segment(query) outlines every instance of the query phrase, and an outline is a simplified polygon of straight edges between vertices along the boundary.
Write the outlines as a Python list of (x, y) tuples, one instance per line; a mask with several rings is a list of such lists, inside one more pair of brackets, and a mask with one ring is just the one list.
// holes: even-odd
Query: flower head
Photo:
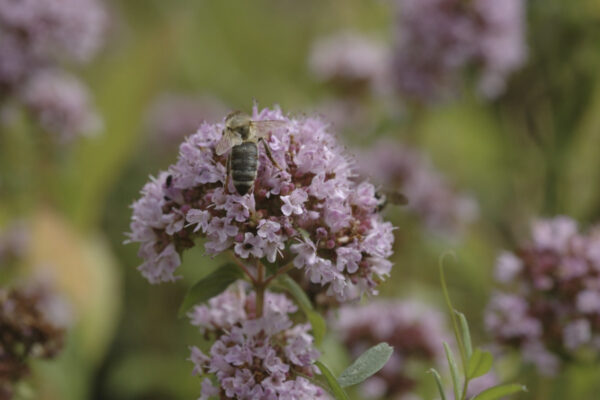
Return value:
[[(106, 11), (99, 0), (0, 0), (0, 55), (0, 85), (16, 83), (38, 67), (56, 64), (62, 57), (72, 61), (88, 61), (96, 52), (100, 46), (106, 26), (107, 18)], [(14, 56), (10, 60), (5, 56)]]
[(87, 88), (79, 82), (76, 78), (58, 71), (44, 71), (36, 74), (29, 80), (23, 89), (21, 95), (23, 103), (36, 118), (41, 126), (47, 131), (59, 134), (62, 140), (68, 140), (80, 133), (90, 133), (98, 131), (100, 127), (100, 119), (92, 108)]
[(374, 188), (367, 182), (356, 183), (354, 167), (321, 120), (314, 118), (287, 118), (279, 109), (258, 111), (255, 107), (253, 119), (258, 120), (280, 120), (286, 122), (286, 129), (273, 130), (266, 140), (281, 170), (270, 161), (260, 143), (257, 177), (250, 193), (240, 197), (232, 185), (225, 187), (227, 154), (217, 157), (215, 147), (221, 136), (224, 124), (204, 124), (181, 145), (178, 162), (147, 184), (142, 191), (142, 197), (134, 203), (130, 240), (141, 244), (139, 254), (145, 260), (139, 270), (153, 283), (177, 279), (174, 273), (180, 262), (179, 254), (185, 249), (192, 247), (197, 236), (206, 236), (205, 249), (210, 255), (230, 251), (243, 260), (267, 258), (271, 262), (286, 264), (291, 262), (309, 276), (313, 282), (327, 287), (328, 294), (345, 300), (365, 292), (374, 292), (378, 282), (388, 275), (391, 264), (387, 259), (392, 253), (393, 234), (391, 224), (382, 221), (377, 211)]
[(519, 248), (513, 253), (503, 252), (498, 259), (496, 277), (507, 288), (494, 294), (486, 311), (486, 324), (489, 331), (500, 344), (519, 348), (525, 360), (535, 364), (542, 373), (551, 374), (556, 372), (563, 360), (575, 357), (579, 349), (596, 352), (600, 351), (600, 257), (600, 236), (596, 230), (585, 234), (579, 232), (576, 222), (567, 217), (557, 217), (553, 219), (536, 221), (532, 228), (532, 240)]
[(263, 317), (256, 318), (256, 301), (254, 292), (248, 293), (246, 285), (238, 284), (211, 300), (209, 305), (196, 307), (190, 314), (192, 324), (198, 327), (203, 334), (213, 335), (216, 339), (206, 354), (196, 347), (192, 347), (190, 360), (195, 364), (194, 373), (199, 374), (213, 374), (219, 386), (215, 386), (208, 378), (203, 381), (201, 399), (206, 399), (210, 396), (240, 399), (244, 398), (271, 399), (287, 398), (294, 399), (313, 399), (326, 398), (323, 389), (314, 385), (301, 375), (311, 376), (317, 371), (313, 365), (320, 353), (313, 347), (313, 337), (309, 334), (310, 324), (295, 325), (288, 315), (297, 311), (296, 306), (283, 295), (266, 292)]
[(331, 36), (322, 38), (315, 42), (311, 50), (309, 61), (310, 70), (318, 80), (328, 83), (347, 93), (361, 93), (366, 89), (382, 89), (387, 77), (387, 70), (389, 54), (385, 46), (381, 43), (369, 37), (353, 32), (342, 32)]
[(85, 133), (90, 129), (89, 123), (93, 114), (89, 109), (86, 89), (73, 78), (67, 77), (61, 70), (64, 62), (88, 62), (97, 51), (102, 41), (107, 21), (107, 14), (100, 0), (0, 0), (0, 101), (12, 96), (25, 105), (36, 117), (40, 118), (42, 127), (60, 135), (63, 139), (72, 136), (72, 132)]
[(12, 399), (13, 385), (28, 375), (30, 371), (29, 366), (30, 359), (35, 358), (49, 359), (55, 357), (62, 348), (64, 339), (64, 328), (52, 319), (52, 309), (56, 300), (55, 296), (44, 286), (32, 286), (13, 289), (0, 289), (0, 332), (2, 332), (2, 345), (0, 349), (0, 394)]
[[(365, 306), (345, 306), (340, 309), (339, 317), (334, 323), (334, 327), (353, 357), (357, 357), (370, 347), (382, 342), (388, 342), (394, 349), (394, 353), (386, 365), (375, 375), (361, 385), (361, 390), (364, 398), (401, 398), (411, 393), (419, 378), (408, 373), (409, 366), (419, 362), (426, 364), (441, 362), (443, 355), (442, 341), (447, 341), (449, 336), (445, 330), (443, 316), (438, 311), (418, 302), (395, 301), (375, 301)], [(427, 368), (423, 364), (423, 371)]]
[(436, 100), (453, 90), (462, 72), (469, 66), (476, 66), (479, 72), (479, 90), (485, 97), (495, 97), (502, 92), (508, 75), (523, 64), (526, 56), (526, 50), (524, 42), (524, 0), (476, 0), (467, 2), (460, 0), (398, 0), (399, 16), (398, 15), (396, 49), (394, 55), (394, 74), (398, 89), (405, 95), (424, 101)]

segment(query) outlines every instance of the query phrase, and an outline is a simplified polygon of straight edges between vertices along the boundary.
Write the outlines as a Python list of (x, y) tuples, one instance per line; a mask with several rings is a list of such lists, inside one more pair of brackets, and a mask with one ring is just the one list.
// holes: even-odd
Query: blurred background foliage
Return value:
[[(55, 363), (40, 362), (35, 369), (35, 398), (69, 400), (91, 399), (136, 400), (197, 398), (200, 380), (192, 376), (187, 347), (202, 340), (192, 327), (174, 317), (186, 288), (217, 266), (222, 260), (204, 257), (201, 250), (185, 253), (183, 281), (151, 287), (134, 268), (140, 263), (135, 245), (123, 246), (130, 219), (130, 205), (148, 177), (176, 160), (176, 146), (158, 151), (150, 140), (149, 109), (163, 92), (214, 96), (229, 108), (249, 110), (255, 100), (260, 106), (280, 105), (286, 111), (305, 114), (333, 93), (311, 77), (306, 64), (311, 44), (321, 36), (347, 29), (368, 33), (386, 42), (391, 42), (393, 13), (389, 1), (342, 0), (168, 1), (112, 1), (109, 5), (113, 18), (110, 35), (101, 56), (80, 71), (91, 88), (105, 127), (97, 136), (80, 139), (65, 148), (52, 145), (23, 115), (1, 130), (0, 147), (0, 226), (17, 217), (32, 221), (33, 251), (26, 265), (51, 264), (60, 287), (68, 294), (81, 318), (69, 334), (67, 348)], [(467, 314), (479, 343), (487, 341), (482, 329), (482, 313), (493, 285), (491, 276), (496, 254), (525, 236), (531, 218), (566, 213), (588, 226), (600, 218), (600, 157), (600, 3), (595, 0), (528, 0), (528, 64), (513, 76), (505, 94), (491, 104), (465, 92), (458, 100), (429, 107), (400, 107), (387, 126), (363, 133), (345, 129), (343, 139), (351, 146), (365, 146), (382, 136), (391, 136), (424, 150), (454, 186), (475, 196), (479, 205), (480, 218), (466, 229), (462, 238), (453, 240), (430, 233), (398, 207), (387, 210), (397, 227), (393, 275), (381, 288), (382, 297), (421, 298), (442, 305), (437, 274), (439, 255), (448, 250), (455, 252), (457, 262), (449, 262), (450, 287), (457, 307)], [(542, 380), (509, 359), (500, 366), (510, 378), (528, 384), (530, 392), (521, 397), (540, 399), (595, 399), (600, 388), (599, 367), (576, 365), (555, 380)], [(341, 371), (348, 356), (332, 336), (324, 347), (326, 358), (334, 370)], [(374, 101), (367, 106), (380, 116), (382, 105)], [(424, 382), (431, 389), (434, 381), (424, 375)]]

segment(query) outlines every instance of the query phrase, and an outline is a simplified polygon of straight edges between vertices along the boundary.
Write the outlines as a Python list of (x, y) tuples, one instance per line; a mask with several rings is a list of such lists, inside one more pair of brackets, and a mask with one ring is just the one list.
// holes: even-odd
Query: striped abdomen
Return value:
[(258, 166), (258, 148), (256, 143), (252, 142), (245, 142), (241, 144), (234, 146), (231, 151), (231, 175), (234, 186), (239, 194), (243, 195), (247, 193), (253, 185), (256, 178)]

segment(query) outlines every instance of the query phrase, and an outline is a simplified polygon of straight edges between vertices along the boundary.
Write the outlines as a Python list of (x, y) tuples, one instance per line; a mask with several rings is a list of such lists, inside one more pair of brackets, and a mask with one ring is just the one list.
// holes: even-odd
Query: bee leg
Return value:
[(263, 139), (261, 139), (261, 141), (265, 149), (267, 156), (274, 166), (278, 168), (279, 170), (283, 171), (283, 169), (275, 160), (272, 155), (271, 149), (270, 148), (266, 141)]
[(231, 171), (231, 155), (228, 155), (226, 165), (226, 179), (225, 183), (224, 188), (225, 193), (229, 193), (229, 186)]

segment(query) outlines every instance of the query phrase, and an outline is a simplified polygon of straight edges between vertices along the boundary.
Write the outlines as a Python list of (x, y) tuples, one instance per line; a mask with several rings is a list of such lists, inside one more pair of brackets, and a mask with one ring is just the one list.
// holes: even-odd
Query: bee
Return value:
[(258, 143), (262, 142), (267, 156), (274, 166), (282, 170), (278, 163), (274, 160), (270, 147), (264, 139), (272, 130), (285, 127), (286, 122), (279, 120), (271, 120), (255, 121), (248, 115), (238, 110), (229, 114), (226, 118), (222, 137), (216, 145), (216, 154), (220, 156), (232, 149), (227, 159), (227, 176), (225, 184), (226, 191), (229, 186), (230, 175), (237, 193), (241, 195), (248, 193), (253, 186), (256, 179), (258, 167)]
[(406, 196), (397, 190), (380, 190), (375, 192), (375, 196), (377, 200), (377, 211), (380, 212), (389, 204), (400, 205), (407, 205), (409, 202)]

